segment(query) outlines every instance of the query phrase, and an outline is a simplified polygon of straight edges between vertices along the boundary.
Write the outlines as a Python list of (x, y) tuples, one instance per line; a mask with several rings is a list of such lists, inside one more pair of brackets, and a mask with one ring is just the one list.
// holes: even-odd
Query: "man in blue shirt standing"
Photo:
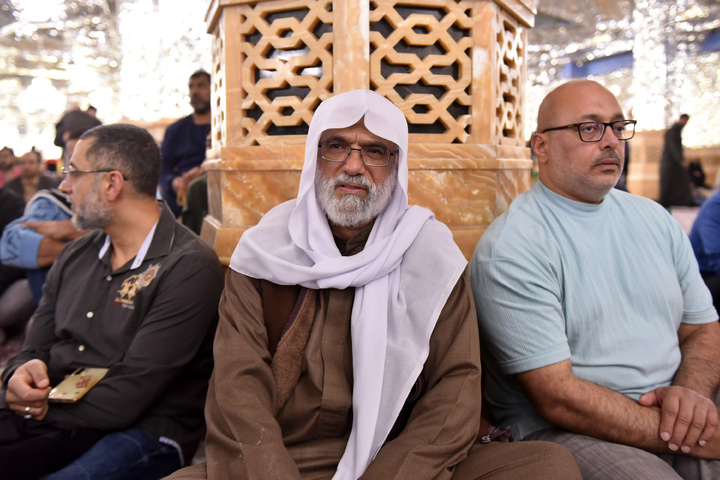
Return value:
[[(171, 125), (167, 129), (161, 146), (162, 164), (159, 183), (161, 193), (176, 218), (181, 214), (184, 194), (190, 182), (202, 174), (200, 166), (205, 158), (207, 146), (207, 140), (211, 125), (210, 90), (210, 74), (203, 70), (198, 70), (191, 75), (188, 86), (190, 99), (194, 112)], [(180, 202), (177, 200), (180, 193)]]

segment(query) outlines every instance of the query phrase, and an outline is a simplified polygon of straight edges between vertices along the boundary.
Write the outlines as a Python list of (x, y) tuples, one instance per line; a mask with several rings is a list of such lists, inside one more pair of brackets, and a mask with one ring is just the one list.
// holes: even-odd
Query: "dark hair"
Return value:
[(14, 155), (14, 152), (12, 148), (6, 146), (1, 149), (0, 150), (1, 151), (9, 151), (11, 155), (15, 156)]
[(687, 120), (691, 117), (687, 114), (684, 113), (680, 115), (680, 119), (684, 119)]
[(80, 136), (80, 140), (93, 140), (86, 153), (88, 161), (93, 169), (116, 169), (123, 173), (126, 180), (139, 194), (148, 196), (155, 197), (158, 183), (161, 164), (161, 156), (159, 147), (148, 131), (142, 128), (127, 124), (111, 124), (97, 126), (87, 131)]
[(70, 130), (69, 131), (69, 135), (67, 139), (68, 141), (71, 140), (77, 140), (90, 128), (84, 127), (80, 127), (82, 128), (78, 128)]
[(190, 79), (194, 79), (203, 76), (207, 78), (208, 82), (212, 81), (211, 80), (211, 77), (209, 73), (203, 69), (200, 69), (196, 71), (190, 76)]
[(37, 162), (38, 164), (42, 163), (42, 159), (43, 160), (41, 152), (39, 151), (34, 147), (32, 147), (30, 151), (26, 153), (31, 153), (36, 155)]

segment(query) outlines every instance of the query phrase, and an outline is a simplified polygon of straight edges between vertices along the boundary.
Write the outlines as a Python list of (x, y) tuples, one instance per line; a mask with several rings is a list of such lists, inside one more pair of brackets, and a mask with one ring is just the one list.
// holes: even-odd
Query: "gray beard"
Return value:
[(209, 101), (207, 102), (202, 102), (192, 103), (191, 101), (191, 106), (192, 106), (195, 113), (198, 114), (204, 114), (210, 112), (211, 108), (211, 105)]
[[(344, 172), (335, 178), (326, 178), (317, 168), (315, 183), (316, 196), (328, 219), (334, 225), (347, 228), (362, 226), (374, 220), (387, 206), (392, 196), (397, 179), (397, 170), (395, 167), (392, 172), (382, 184), (376, 185), (361, 175), (352, 176)], [(340, 183), (351, 183), (363, 186), (368, 189), (368, 193), (362, 201), (357, 195), (345, 195), (340, 198), (336, 197), (336, 186)]]
[(93, 188), (93, 198), (86, 197), (82, 204), (78, 205), (71, 220), (72, 224), (79, 230), (101, 229), (107, 225), (113, 217), (113, 211), (101, 203), (99, 196)]

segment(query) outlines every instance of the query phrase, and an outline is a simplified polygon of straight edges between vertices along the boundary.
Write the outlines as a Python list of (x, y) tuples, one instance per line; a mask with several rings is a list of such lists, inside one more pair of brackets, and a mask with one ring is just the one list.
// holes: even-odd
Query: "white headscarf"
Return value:
[[(334, 96), (319, 106), (310, 125), (305, 152), (305, 159), (297, 199), (286, 202), (270, 210), (257, 225), (244, 233), (231, 259), (230, 267), (238, 273), (284, 285), (300, 285), (312, 289), (355, 287), (351, 326), (354, 385), (353, 390), (353, 425), (346, 449), (333, 479), (356, 479), (363, 473), (381, 448), (428, 356), (429, 340), (441, 311), (467, 263), (446, 226), (435, 220), (431, 211), (416, 206), (408, 207), (407, 123), (401, 111), (381, 95), (368, 90), (355, 90)], [(364, 249), (356, 255), (342, 256), (335, 243), (326, 217), (316, 198), (314, 182), (320, 136), (325, 130), (350, 127), (362, 119), (369, 132), (399, 145), (397, 183), (387, 208), (377, 217)]]

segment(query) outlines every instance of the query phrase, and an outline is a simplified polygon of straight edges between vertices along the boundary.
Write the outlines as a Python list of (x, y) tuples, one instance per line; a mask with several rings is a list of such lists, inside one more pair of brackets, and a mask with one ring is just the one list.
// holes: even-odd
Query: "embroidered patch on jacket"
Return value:
[(114, 304), (120, 304), (127, 308), (134, 308), (134, 298), (138, 291), (150, 285), (155, 278), (160, 268), (160, 264), (151, 264), (145, 271), (139, 274), (133, 275), (125, 279), (121, 285), (121, 288), (116, 292), (120, 295), (115, 298)]

